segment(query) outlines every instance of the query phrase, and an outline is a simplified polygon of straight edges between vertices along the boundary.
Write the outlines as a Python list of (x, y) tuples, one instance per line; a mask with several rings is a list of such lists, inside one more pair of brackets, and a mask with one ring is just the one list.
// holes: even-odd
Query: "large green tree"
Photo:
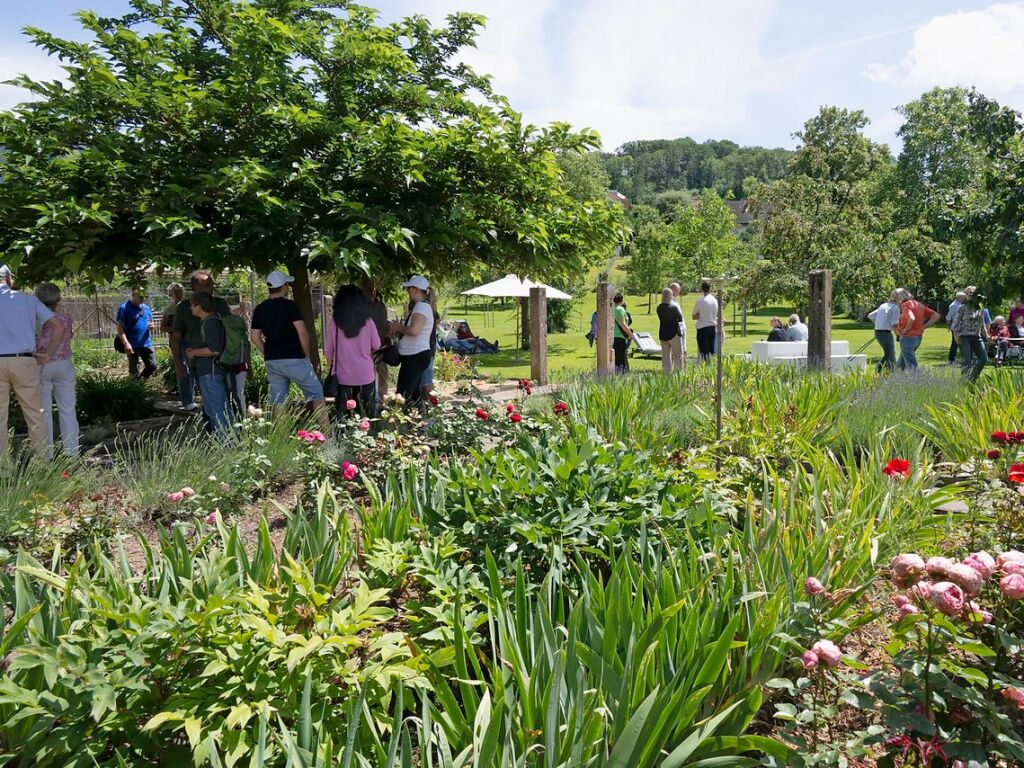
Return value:
[(837, 303), (857, 307), (870, 306), (897, 284), (913, 285), (917, 278), (916, 258), (918, 242), (909, 242), (907, 233), (897, 233), (893, 227), (891, 206), (884, 205), (883, 182), (892, 163), (887, 148), (868, 139), (863, 133), (868, 121), (862, 112), (824, 106), (795, 136), (802, 142), (792, 163), (790, 178), (761, 187), (753, 193), (755, 207), (767, 214), (758, 224), (757, 245), (762, 259), (746, 270), (740, 291), (743, 300), (754, 307), (779, 299), (801, 308), (806, 306), (808, 272), (826, 267), (834, 272), (833, 288)]
[(975, 282), (983, 286), (991, 301), (1024, 295), (1024, 126), (1020, 114), (976, 92), (969, 95), (971, 138), (985, 155), (979, 188), (955, 195), (951, 204), (953, 231), (963, 246), (965, 255), (977, 278)]
[(528, 125), (481, 77), (460, 61), (459, 51), (474, 43), (481, 17), (455, 13), (438, 29), (419, 16), (381, 26), (372, 10), (340, 0), (130, 0), (132, 11), (119, 19), (79, 13), (90, 42), (65, 41), (36, 28), (27, 31), (36, 43), (64, 63), (66, 83), (19, 80), (35, 99), (0, 115), (0, 248), (29, 278), (84, 274), (103, 280), (150, 265), (203, 266), (215, 269), (285, 265), (296, 277), (300, 300), (311, 271), (389, 281), (414, 270), (452, 276), (484, 263), (545, 277), (579, 273), (587, 259), (617, 236), (618, 221), (604, 199), (581, 202), (566, 191), (556, 155), (595, 148), (597, 135), (556, 124), (544, 129)]
[(718, 275), (724, 272), (730, 272), (735, 268), (734, 259), (738, 251), (739, 240), (735, 233), (736, 225), (735, 217), (723, 199), (713, 190), (707, 189), (702, 192), (695, 204), (677, 206), (671, 213), (671, 229), (674, 253), (670, 268), (674, 277), (692, 288), (696, 287), (702, 277)]

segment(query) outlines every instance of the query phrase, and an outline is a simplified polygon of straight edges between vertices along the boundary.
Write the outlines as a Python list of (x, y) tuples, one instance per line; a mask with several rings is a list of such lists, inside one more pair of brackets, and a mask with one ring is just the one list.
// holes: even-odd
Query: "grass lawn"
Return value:
[[(530, 375), (529, 352), (521, 351), (517, 362), (515, 355), (516, 303), (510, 299), (502, 305), (499, 300), (489, 304), (473, 299), (467, 304), (461, 300), (451, 300), (444, 305), (443, 313), (446, 318), (467, 319), (475, 335), (491, 341), (498, 339), (502, 352), (478, 357), (483, 374), (504, 378), (520, 378)], [(549, 375), (556, 380), (594, 369), (596, 362), (596, 348), (591, 348), (584, 335), (589, 330), (593, 299), (589, 297), (575, 300), (568, 333), (548, 335)], [(748, 315), (747, 337), (740, 336), (741, 322), (738, 308), (734, 320), (731, 306), (726, 306), (724, 354), (742, 354), (750, 351), (750, 343), (768, 338), (770, 318), (777, 315), (786, 319), (793, 310), (786, 307), (768, 307)], [(861, 323), (844, 316), (834, 316), (832, 323), (833, 339), (849, 341), (851, 354), (870, 341), (865, 351), (871, 364), (880, 357), (878, 345), (874, 343), (872, 323)], [(950, 339), (948, 328), (941, 324), (927, 330), (918, 356), (922, 363), (932, 365), (946, 363)], [(655, 312), (659, 297), (653, 298), (649, 312), (647, 297), (627, 296), (626, 301), (635, 330), (650, 332), (657, 338), (658, 321)], [(696, 327), (689, 314), (699, 294), (689, 294), (680, 302), (687, 321), (687, 345), (689, 362), (696, 360)], [(630, 364), (633, 370), (660, 370), (660, 358), (633, 357)]]

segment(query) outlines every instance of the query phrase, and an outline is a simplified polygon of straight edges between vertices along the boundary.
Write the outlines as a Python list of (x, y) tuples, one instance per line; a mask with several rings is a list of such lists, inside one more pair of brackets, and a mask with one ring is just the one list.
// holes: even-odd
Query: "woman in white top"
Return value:
[(398, 336), (397, 350), (401, 359), (397, 383), (397, 392), (404, 397), (407, 409), (414, 405), (419, 406), (422, 397), (421, 380), (431, 361), (432, 355), (430, 339), (434, 324), (434, 315), (430, 300), (430, 285), (425, 277), (416, 275), (401, 285), (408, 291), (410, 308), (405, 318), (401, 321), (393, 321), (389, 324), (391, 332)]
[(896, 299), (896, 291), (893, 291), (888, 300), (880, 305), (873, 311), (868, 314), (868, 318), (874, 322), (875, 338), (883, 352), (883, 358), (876, 366), (876, 370), (881, 372), (883, 368), (891, 371), (896, 366), (895, 347), (893, 328), (898, 324), (901, 312), (900, 306)]

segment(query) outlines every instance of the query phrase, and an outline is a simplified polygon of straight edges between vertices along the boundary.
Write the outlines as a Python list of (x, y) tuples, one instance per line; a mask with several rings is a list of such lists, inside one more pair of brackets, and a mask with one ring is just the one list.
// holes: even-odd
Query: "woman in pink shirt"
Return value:
[(357, 412), (366, 418), (373, 418), (377, 416), (378, 402), (375, 365), (373, 354), (382, 344), (375, 324), (370, 317), (369, 303), (364, 293), (356, 285), (348, 284), (339, 287), (334, 298), (332, 320), (325, 331), (326, 353), (329, 375), (336, 375), (339, 387), (335, 400), (335, 409), (339, 417), (353, 414), (353, 410), (347, 407), (348, 401), (355, 401)]
[[(59, 287), (50, 283), (41, 283), (35, 287), (36, 298), (50, 310), (64, 329), (63, 338), (52, 358), (40, 368), (40, 384), (47, 435), (49, 455), (52, 459), (54, 448), (54, 429), (51, 404), (56, 400), (60, 429), (61, 445), (66, 454), (77, 457), (79, 450), (79, 426), (76, 413), (75, 372), (71, 358), (70, 344), (73, 328), (73, 320), (70, 315), (58, 309), (61, 296)], [(50, 326), (44, 326), (37, 337), (36, 350), (41, 353), (47, 349), (50, 339)]]

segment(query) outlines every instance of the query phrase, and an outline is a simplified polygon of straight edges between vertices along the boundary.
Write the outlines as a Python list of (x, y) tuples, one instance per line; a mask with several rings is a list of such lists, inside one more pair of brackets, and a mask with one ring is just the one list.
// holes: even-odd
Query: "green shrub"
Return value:
[(76, 383), (77, 405), (77, 414), (81, 424), (136, 420), (150, 417), (155, 413), (156, 399), (153, 391), (145, 381), (125, 375), (120, 376), (103, 373), (88, 373), (78, 376)]

